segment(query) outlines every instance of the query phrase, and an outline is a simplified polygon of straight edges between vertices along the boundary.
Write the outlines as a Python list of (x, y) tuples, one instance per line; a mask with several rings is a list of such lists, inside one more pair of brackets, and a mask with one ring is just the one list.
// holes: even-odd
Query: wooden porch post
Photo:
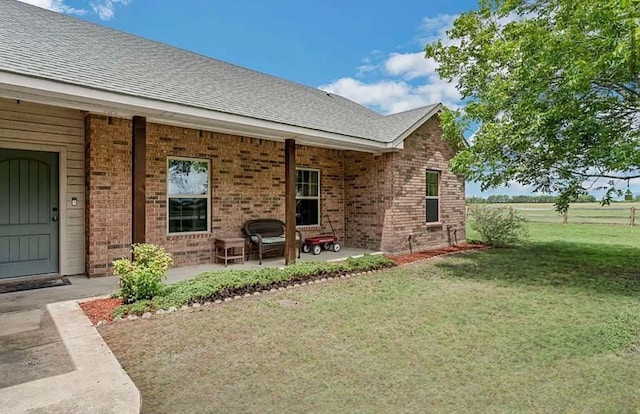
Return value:
[(134, 116), (132, 122), (132, 243), (144, 243), (146, 239), (145, 232), (146, 217), (145, 206), (146, 154), (146, 117)]
[(285, 251), (285, 265), (295, 264), (296, 260), (296, 192), (295, 188), (296, 180), (296, 165), (295, 140), (291, 139), (285, 139), (285, 214), (286, 236)]

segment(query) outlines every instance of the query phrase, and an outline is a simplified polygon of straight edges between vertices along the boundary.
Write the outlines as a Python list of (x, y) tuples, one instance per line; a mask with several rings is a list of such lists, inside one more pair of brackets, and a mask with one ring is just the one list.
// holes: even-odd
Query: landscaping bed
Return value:
[(383, 269), (395, 266), (395, 262), (379, 255), (365, 255), (358, 258), (350, 258), (343, 262), (336, 263), (320, 262), (310, 262), (300, 263), (284, 268), (266, 268), (258, 270), (223, 270), (202, 273), (194, 278), (163, 286), (159, 294), (151, 299), (141, 300), (127, 304), (118, 299), (99, 299), (83, 303), (81, 306), (95, 325), (101, 320), (108, 322), (130, 315), (138, 316), (160, 310), (173, 310), (190, 304), (211, 302), (240, 296), (261, 291), (280, 288), (299, 283), (304, 283), (334, 277)]
[(297, 264), (285, 269), (266, 268), (259, 270), (223, 270), (203, 273), (195, 278), (168, 285), (159, 297), (130, 304), (126, 304), (119, 298), (98, 299), (81, 303), (81, 307), (94, 325), (101, 321), (111, 322), (116, 318), (120, 318), (130, 315), (140, 315), (149, 312), (196, 303), (210, 302), (241, 296), (263, 290), (277, 289), (299, 283), (310, 282), (323, 278), (338, 277), (355, 272), (363, 272), (402, 265), (446, 254), (485, 248), (484, 245), (463, 243), (459, 245), (395, 256), (366, 255), (360, 258), (351, 258), (342, 263), (310, 262)]
[(489, 246), (481, 244), (462, 243), (457, 245), (444, 247), (436, 249), (429, 250), (400, 255), (386, 256), (395, 262), (398, 266), (421, 260), (423, 260), (442, 255), (471, 250), (483, 249)]
[(81, 308), (95, 326), (100, 321), (104, 321), (109, 322), (113, 321), (113, 311), (120, 306), (123, 305), (123, 300), (118, 298), (103, 298), (79, 303)]

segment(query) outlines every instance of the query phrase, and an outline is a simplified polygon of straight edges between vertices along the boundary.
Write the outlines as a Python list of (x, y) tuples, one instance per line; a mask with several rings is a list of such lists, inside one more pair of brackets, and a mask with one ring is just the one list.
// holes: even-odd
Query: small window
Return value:
[(319, 171), (308, 169), (297, 169), (296, 173), (296, 226), (312, 226), (320, 224), (320, 194)]
[(439, 222), (439, 197), (440, 177), (440, 173), (435, 171), (426, 171), (426, 223), (435, 223)]
[(210, 208), (210, 196), (209, 175), (210, 165), (209, 160), (174, 157), (169, 157), (167, 173), (168, 199), (168, 230), (169, 234), (196, 232), (207, 232), (209, 228)]

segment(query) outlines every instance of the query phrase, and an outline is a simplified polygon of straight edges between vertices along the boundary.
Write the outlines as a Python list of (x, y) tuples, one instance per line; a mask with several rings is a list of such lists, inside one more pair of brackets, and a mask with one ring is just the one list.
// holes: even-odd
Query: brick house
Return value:
[(464, 179), (449, 172), (448, 161), (456, 151), (442, 139), (438, 116), (440, 103), (385, 117), (346, 98), (14, 1), (0, 1), (0, 279), (46, 273), (97, 276), (110, 275), (112, 260), (129, 255), (131, 242), (151, 242), (167, 248), (178, 266), (211, 262), (211, 243), (218, 236), (240, 236), (242, 223), (251, 218), (279, 218), (295, 224), (306, 236), (329, 231), (327, 216), (346, 246), (396, 253), (409, 250), (409, 235), (414, 249), (425, 249), (450, 244), (454, 231), (458, 241), (464, 240)]

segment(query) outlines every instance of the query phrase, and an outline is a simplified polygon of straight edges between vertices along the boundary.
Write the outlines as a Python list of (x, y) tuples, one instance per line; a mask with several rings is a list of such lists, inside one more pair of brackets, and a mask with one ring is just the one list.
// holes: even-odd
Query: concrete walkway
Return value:
[(141, 406), (141, 397), (138, 389), (125, 372), (102, 338), (74, 300), (47, 305), (47, 309), (72, 360), (74, 369), (70, 372), (0, 389), (0, 411), (10, 413), (97, 413), (139, 413)]
[[(138, 412), (140, 405), (140, 397), (137, 389), (123, 370), (101, 337), (77, 304), (80, 299), (108, 295), (118, 288), (118, 277), (110, 277), (89, 279), (83, 276), (69, 277), (71, 285), (0, 294), (0, 413), (86, 413), (115, 413)], [(170, 283), (194, 277), (205, 271), (240, 269), (258, 269), (268, 267), (284, 267), (284, 259), (276, 257), (263, 260), (263, 266), (254, 260), (242, 264), (238, 262), (225, 267), (221, 264), (209, 264), (169, 269), (167, 281)], [(323, 260), (342, 260), (348, 257), (371, 253), (364, 250), (346, 248), (337, 253), (326, 251), (317, 256), (302, 253), (300, 261)]]

